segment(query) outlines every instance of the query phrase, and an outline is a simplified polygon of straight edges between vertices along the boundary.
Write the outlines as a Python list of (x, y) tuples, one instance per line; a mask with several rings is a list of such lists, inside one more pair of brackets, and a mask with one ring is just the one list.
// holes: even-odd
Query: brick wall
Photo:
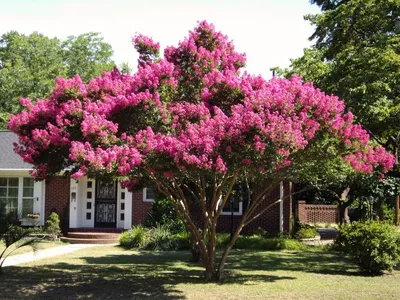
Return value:
[(132, 225), (142, 224), (143, 223), (146, 216), (151, 209), (152, 205), (152, 202), (144, 202), (143, 199), (143, 192), (141, 191), (137, 191), (132, 193)]
[[(242, 230), (243, 233), (249, 233), (259, 228), (266, 230), (269, 234), (273, 235), (279, 233), (279, 204), (276, 204), (273, 206), (263, 214), (256, 219)], [(283, 231), (289, 231), (290, 222), (291, 206), (291, 197), (284, 198), (283, 213)], [(274, 189), (270, 193), (266, 195), (266, 198), (263, 202), (259, 207), (258, 212), (265, 208), (272, 203), (279, 199), (280, 193), (280, 189), (279, 185)], [(221, 232), (230, 232), (232, 223), (230, 215), (224, 215), (220, 217), (220, 218), (217, 230)], [(289, 194), (291, 190), (291, 184), (288, 182), (284, 182), (284, 196)], [(234, 229), (236, 229), (236, 225), (240, 220), (242, 216), (233, 216), (234, 225)], [(261, 184), (259, 189), (262, 188)]]
[[(243, 229), (243, 233), (251, 232), (260, 227), (262, 228), (271, 234), (275, 234), (279, 232), (279, 204), (276, 204), (258, 218)], [(142, 191), (132, 192), (132, 225), (142, 224), (146, 216), (151, 209), (152, 203), (143, 201), (143, 196)], [(291, 197), (284, 198), (283, 223), (283, 231), (289, 231), (291, 208)], [(217, 231), (222, 232), (230, 232), (231, 228), (231, 215), (222, 215), (219, 220), (218, 224)], [(259, 209), (261, 210), (278, 199), (279, 197), (279, 186), (278, 186), (266, 196), (266, 200), (261, 204)], [(196, 212), (199, 212), (200, 208), (197, 208), (197, 203), (193, 203), (195, 207), (191, 206), (192, 215), (198, 225), (201, 226), (201, 219), (195, 216)], [(284, 195), (288, 195), (291, 191), (291, 183), (285, 181), (284, 186)], [(234, 230), (242, 217), (243, 216), (233, 216)]]
[(70, 178), (58, 176), (59, 177), (53, 177), (46, 179), (45, 198), (45, 218), (47, 219), (51, 212), (55, 212), (59, 215), (60, 221), (60, 226), (64, 233), (68, 230), (69, 222), (69, 205), (70, 183)]
[(298, 200), (298, 206), (297, 210), (298, 214), (298, 219), (300, 223), (339, 223), (340, 213), (338, 205), (328, 205), (310, 204), (306, 204), (306, 202), (302, 200)]

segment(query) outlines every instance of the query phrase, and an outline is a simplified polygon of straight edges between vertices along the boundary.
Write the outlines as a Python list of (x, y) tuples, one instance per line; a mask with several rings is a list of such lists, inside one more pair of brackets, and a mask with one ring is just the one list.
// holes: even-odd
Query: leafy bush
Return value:
[(300, 239), (306, 239), (313, 238), (319, 235), (319, 234), (316, 228), (315, 228), (310, 225), (302, 225), (299, 230), (295, 233), (295, 238)]
[(261, 236), (265, 238), (269, 237), (269, 233), (263, 228), (261, 227), (257, 227), (259, 228), (254, 229), (249, 232), (249, 235), (257, 235)]
[(156, 199), (152, 206), (151, 210), (147, 215), (144, 222), (145, 226), (150, 228), (154, 227), (154, 228), (158, 226), (158, 224), (164, 225), (164, 224), (168, 225), (171, 232), (176, 233), (184, 231), (185, 227), (183, 222), (178, 216), (172, 203), (168, 199), (164, 198), (162, 199)]
[(395, 214), (394, 212), (394, 208), (389, 207), (387, 204), (383, 204), (380, 209), (381, 209), (381, 213), (382, 217), (381, 221), (389, 224), (393, 223), (394, 218)]
[(355, 260), (362, 271), (374, 274), (379, 274), (385, 271), (391, 271), (400, 261), (400, 232), (397, 231), (396, 227), (386, 224), (380, 224), (376, 222), (369, 221), (364, 223), (360, 222), (354, 222), (349, 225), (340, 226), (336, 243), (337, 249), (350, 255)]
[(135, 248), (143, 248), (147, 243), (148, 238), (149, 234), (149, 229), (144, 227), (141, 225), (136, 225), (138, 226), (133, 226), (131, 230), (123, 232), (120, 237), (119, 241), (120, 245), (121, 246), (128, 249)]
[(52, 212), (49, 216), (46, 222), (46, 234), (47, 232), (50, 236), (51, 240), (55, 241), (60, 234), (61, 234), (60, 224), (60, 220), (58, 214), (54, 212)]
[(177, 250), (190, 250), (192, 245), (192, 241), (191, 234), (187, 231), (184, 231), (174, 234), (174, 239), (176, 240), (177, 246)]
[(271, 251), (280, 250), (305, 250), (309, 248), (302, 243), (296, 240), (285, 238), (275, 237), (277, 238), (264, 238), (258, 235), (254, 235), (250, 236), (239, 236), (234, 246), (238, 249), (244, 249), (267, 250)]
[(219, 248), (223, 248), (229, 243), (230, 239), (230, 234), (228, 233), (220, 233), (216, 235), (216, 247)]
[(178, 243), (175, 237), (171, 231), (169, 226), (166, 224), (158, 224), (149, 231), (149, 238), (146, 242), (144, 249), (150, 250), (161, 251), (178, 250)]

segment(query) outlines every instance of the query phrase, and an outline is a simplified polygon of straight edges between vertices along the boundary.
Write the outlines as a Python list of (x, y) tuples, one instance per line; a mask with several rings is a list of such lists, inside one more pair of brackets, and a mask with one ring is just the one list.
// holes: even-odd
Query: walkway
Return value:
[(104, 246), (97, 244), (98, 245), (88, 244), (68, 244), (70, 245), (61, 246), (47, 249), (39, 250), (34, 251), (26, 253), (7, 257), (3, 265), (3, 267), (16, 265), (42, 259), (61, 255), (73, 252), (81, 249), (98, 246)]

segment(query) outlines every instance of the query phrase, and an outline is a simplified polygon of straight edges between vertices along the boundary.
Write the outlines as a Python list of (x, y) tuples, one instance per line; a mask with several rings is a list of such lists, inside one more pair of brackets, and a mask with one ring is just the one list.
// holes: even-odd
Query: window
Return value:
[(121, 200), (125, 200), (125, 192), (121, 192)]
[(125, 203), (121, 203), (120, 206), (121, 204), (121, 210), (125, 210)]
[(89, 191), (87, 193), (87, 199), (92, 199), (92, 193), (93, 192)]
[(120, 220), (123, 221), (124, 221), (124, 213), (121, 213), (120, 216)]
[(87, 202), (86, 205), (86, 209), (90, 210), (92, 207), (92, 202)]
[(154, 188), (148, 187), (147, 187), (143, 189), (143, 201), (146, 202), (154, 202), (155, 196), (155, 192)]
[(87, 220), (91, 220), (91, 213), (89, 212), (86, 213), (86, 218)]
[(92, 181), (88, 181), (87, 184), (87, 188), (90, 189), (92, 188)]
[(228, 200), (222, 211), (222, 215), (231, 215), (231, 214), (233, 210), (233, 214), (236, 215), (242, 215), (243, 207), (243, 202), (241, 201), (235, 201), (235, 199), (232, 203), (232, 210), (231, 212), (231, 202)]
[(7, 213), (12, 212), (18, 212), (18, 203), (19, 189), (18, 191), (19, 183), (19, 179), (17, 178), (0, 178), (0, 200), (5, 207), (6, 207), (6, 211)]
[(23, 178), (23, 187), (22, 208), (22, 217), (26, 217), (29, 214), (33, 214), (34, 212), (34, 179), (32, 178)]

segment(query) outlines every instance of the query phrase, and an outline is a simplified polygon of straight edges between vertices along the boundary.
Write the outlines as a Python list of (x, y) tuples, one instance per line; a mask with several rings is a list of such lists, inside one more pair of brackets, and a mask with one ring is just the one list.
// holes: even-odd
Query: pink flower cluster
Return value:
[(146, 36), (139, 34), (140, 35), (136, 35), (132, 40), (133, 45), (134, 44), (135, 49), (139, 52), (140, 56), (138, 61), (140, 65), (144, 66), (148, 63), (151, 63), (154, 59), (158, 57), (160, 48), (160, 44), (159, 43), (155, 43), (152, 39)]
[(222, 173), (228, 172), (236, 168), (246, 167), (253, 173), (290, 167), (295, 154), (300, 151), (307, 151), (309, 143), (321, 133), (329, 134), (341, 144), (341, 155), (356, 171), (371, 172), (377, 168), (386, 173), (394, 164), (393, 156), (382, 148), (370, 146), (369, 135), (358, 125), (354, 125), (352, 113), (345, 113), (344, 103), (336, 97), (327, 95), (313, 87), (312, 83), (303, 83), (299, 76), (294, 76), (289, 80), (275, 78), (267, 82), (261, 77), (240, 73), (240, 68), (245, 65), (245, 55), (236, 52), (233, 45), (225, 35), (215, 31), (214, 26), (203, 21), (176, 47), (165, 48), (165, 59), (154, 59), (159, 50), (159, 44), (140, 34), (134, 38), (135, 47), (141, 56), (137, 73), (124, 75), (115, 70), (84, 85), (78, 76), (71, 79), (57, 79), (55, 88), (49, 99), (39, 100), (33, 105), (29, 99), (20, 99), (26, 111), (11, 117), (9, 127), (20, 136), (19, 143), (15, 148), (24, 160), (35, 165), (37, 178), (44, 178), (56, 161), (61, 166), (76, 166), (75, 178), (98, 172), (105, 172), (128, 178), (126, 185), (130, 187), (136, 185), (138, 174), (143, 173), (159, 174), (168, 180), (174, 176), (195, 170)]

